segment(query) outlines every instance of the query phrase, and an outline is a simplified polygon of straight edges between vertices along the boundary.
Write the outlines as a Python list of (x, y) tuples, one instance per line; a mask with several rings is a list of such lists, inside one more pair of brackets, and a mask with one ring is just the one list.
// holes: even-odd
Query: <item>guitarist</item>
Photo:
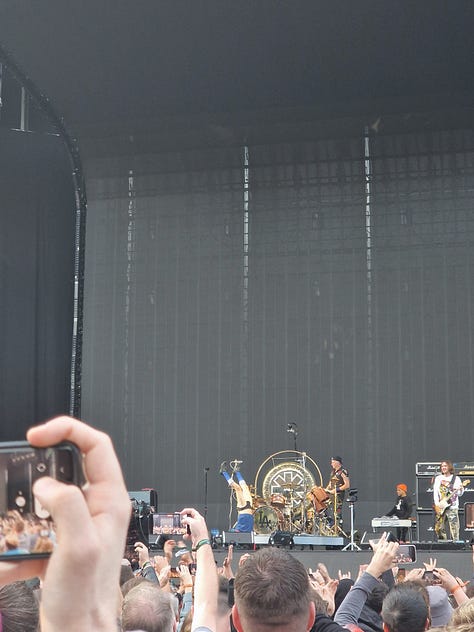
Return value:
[(438, 540), (447, 540), (446, 523), (449, 523), (450, 536), (453, 541), (458, 541), (460, 528), (458, 511), (459, 507), (459, 502), (458, 498), (463, 494), (464, 490), (461, 480), (454, 472), (454, 468), (452, 462), (448, 461), (443, 461), (440, 467), (441, 473), (435, 477), (433, 485), (433, 495), (435, 515), (435, 530)]

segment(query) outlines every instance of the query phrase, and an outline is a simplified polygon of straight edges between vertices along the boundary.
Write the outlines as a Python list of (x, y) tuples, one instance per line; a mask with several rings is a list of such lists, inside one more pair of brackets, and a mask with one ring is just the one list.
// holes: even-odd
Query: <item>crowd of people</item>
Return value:
[(0, 516), (0, 554), (4, 556), (12, 556), (27, 554), (37, 554), (48, 553), (53, 550), (55, 542), (55, 534), (53, 524), (51, 520), (41, 519), (30, 513), (24, 516), (17, 510), (11, 510)]
[[(276, 547), (267, 547), (243, 555), (235, 566), (230, 546), (221, 568), (217, 568), (207, 526), (203, 516), (194, 508), (184, 508), (181, 513), (189, 534), (190, 550), (178, 542), (167, 541), (162, 555), (152, 557), (145, 543), (136, 542), (137, 569), (123, 555), (131, 509), (121, 470), (110, 439), (107, 435), (79, 421), (63, 416), (31, 429), (26, 437), (33, 445), (45, 447), (66, 440), (74, 442), (82, 450), (88, 483), (83, 490), (47, 477), (39, 478), (34, 485), (34, 494), (55, 520), (57, 542), (49, 559), (1, 560), (0, 568), (0, 631), (5, 632), (113, 631), (172, 632), (262, 632), (271, 628), (279, 632), (341, 632), (345, 630), (391, 632), (442, 630), (449, 632), (466, 632), (474, 629), (474, 579), (466, 582), (456, 576), (455, 569), (438, 568), (435, 560), (402, 576), (395, 567), (399, 543), (389, 541), (385, 533), (376, 546), (369, 564), (360, 568), (359, 576), (353, 581), (349, 576), (330, 577), (325, 566), (320, 564), (314, 573), (287, 551)], [(176, 546), (182, 552), (173, 582), (170, 561)]]

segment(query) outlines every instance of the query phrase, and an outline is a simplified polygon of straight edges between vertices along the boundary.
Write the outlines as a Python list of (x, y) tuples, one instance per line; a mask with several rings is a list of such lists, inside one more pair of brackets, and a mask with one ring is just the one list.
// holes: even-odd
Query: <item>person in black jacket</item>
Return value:
[[(410, 519), (412, 512), (412, 503), (410, 499), (407, 495), (407, 486), (403, 483), (399, 483), (396, 488), (396, 492), (397, 496), (395, 505), (386, 515), (389, 517), (395, 516), (401, 519)], [(401, 542), (407, 542), (408, 527), (397, 527), (396, 531), (397, 535), (397, 539)]]

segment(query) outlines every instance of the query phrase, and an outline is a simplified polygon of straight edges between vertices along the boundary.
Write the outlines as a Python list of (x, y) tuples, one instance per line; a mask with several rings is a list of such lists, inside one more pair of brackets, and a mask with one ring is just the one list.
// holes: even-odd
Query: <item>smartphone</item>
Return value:
[(397, 556), (395, 559), (395, 565), (402, 565), (411, 564), (415, 563), (417, 558), (416, 553), (416, 549), (415, 545), (407, 544), (399, 545)]
[(56, 540), (54, 524), (48, 512), (33, 495), (32, 488), (35, 481), (43, 476), (50, 476), (61, 482), (82, 487), (86, 481), (83, 468), (82, 456), (76, 445), (66, 442), (45, 448), (36, 448), (25, 442), (0, 443), (0, 558), (9, 560), (46, 557), (52, 552)]
[(423, 575), (423, 579), (427, 582), (428, 585), (437, 585), (441, 583), (441, 580), (434, 575), (433, 571), (427, 570), (426, 569)]
[[(403, 565), (415, 563), (417, 558), (416, 555), (416, 549), (415, 545), (409, 544), (403, 544), (399, 546), (397, 554), (394, 560), (395, 565)], [(372, 549), (379, 541), (379, 539), (375, 540), (372, 539), (368, 541)], [(387, 541), (396, 541), (396, 539), (394, 540), (387, 538)]]
[(182, 523), (183, 516), (178, 512), (172, 513), (157, 513), (153, 514), (153, 534), (160, 535), (178, 535), (182, 536), (190, 533), (189, 527)]

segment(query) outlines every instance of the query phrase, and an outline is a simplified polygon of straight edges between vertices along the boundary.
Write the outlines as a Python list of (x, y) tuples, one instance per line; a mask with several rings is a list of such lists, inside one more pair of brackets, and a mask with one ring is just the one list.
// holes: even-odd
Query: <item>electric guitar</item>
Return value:
[[(438, 516), (442, 515), (448, 508), (451, 504), (451, 499), (456, 498), (457, 494), (455, 490), (452, 491), (448, 490), (444, 496), (440, 500), (437, 504), (433, 504), (433, 509), (434, 507), (435, 512)], [(471, 481), (468, 479), (462, 482), (462, 486), (465, 487), (470, 484)]]

